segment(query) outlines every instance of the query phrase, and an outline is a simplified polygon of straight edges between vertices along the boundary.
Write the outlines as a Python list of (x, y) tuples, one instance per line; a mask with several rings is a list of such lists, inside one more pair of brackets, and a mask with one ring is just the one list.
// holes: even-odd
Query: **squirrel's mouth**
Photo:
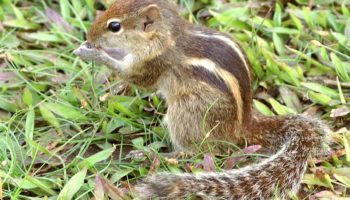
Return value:
[(73, 53), (78, 56), (84, 60), (90, 60), (95, 56), (90, 56), (93, 54), (106, 54), (113, 59), (120, 61), (122, 60), (128, 55), (124, 48), (117, 48), (101, 47), (97, 47), (90, 43), (86, 41), (83, 43), (82, 43), (80, 47), (76, 49)]
[(127, 55), (126, 51), (124, 50), (126, 49), (120, 48), (100, 48), (105, 52), (111, 57), (117, 60), (123, 60)]

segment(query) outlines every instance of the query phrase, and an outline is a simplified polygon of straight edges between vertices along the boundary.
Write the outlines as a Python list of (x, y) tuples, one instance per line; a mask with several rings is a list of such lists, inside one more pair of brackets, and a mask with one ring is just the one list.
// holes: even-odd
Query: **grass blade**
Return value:
[(87, 170), (85, 167), (84, 169), (79, 172), (72, 177), (66, 184), (60, 193), (57, 199), (60, 200), (69, 200), (73, 199), (74, 195), (79, 191), (83, 184), (86, 176)]

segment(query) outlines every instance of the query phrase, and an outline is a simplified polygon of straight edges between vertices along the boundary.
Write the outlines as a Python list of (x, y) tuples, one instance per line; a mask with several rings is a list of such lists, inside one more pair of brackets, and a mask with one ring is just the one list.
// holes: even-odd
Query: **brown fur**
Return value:
[[(265, 199), (270, 198), (275, 194), (275, 190), (279, 188), (277, 195), (284, 198), (290, 190), (295, 192), (297, 190), (306, 165), (306, 161), (315, 149), (319, 149), (323, 137), (325, 133), (317, 122), (299, 116), (287, 118), (274, 117), (269, 118), (254, 114), (251, 110), (252, 99), (249, 64), (244, 55), (236, 44), (225, 34), (199, 26), (192, 25), (180, 17), (172, 3), (165, 0), (120, 0), (115, 3), (101, 16), (94, 23), (87, 36), (88, 42), (83, 44), (75, 53), (85, 60), (94, 60), (115, 69), (121, 78), (130, 83), (152, 90), (158, 90), (164, 97), (168, 103), (167, 120), (171, 140), (176, 150), (194, 151), (208, 146), (200, 146), (205, 140), (212, 144), (216, 140), (222, 140), (242, 144), (246, 139), (251, 143), (264, 145), (277, 153), (266, 161), (238, 171), (232, 171), (194, 176), (189, 174), (171, 175), (162, 175), (151, 177), (137, 187), (141, 197), (145, 199), (155, 197), (162, 199), (184, 199), (191, 195), (199, 196), (205, 199)], [(118, 33), (109, 32), (107, 22), (111, 19), (119, 19), (124, 29)], [(119, 55), (111, 56), (110, 52), (123, 52)], [(118, 51), (110, 51), (104, 49), (112, 49)], [(223, 147), (216, 145), (218, 150)]]

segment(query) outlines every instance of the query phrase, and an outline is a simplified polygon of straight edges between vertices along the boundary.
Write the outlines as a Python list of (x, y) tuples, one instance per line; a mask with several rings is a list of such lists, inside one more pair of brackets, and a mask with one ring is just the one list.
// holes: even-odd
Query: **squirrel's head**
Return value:
[(172, 45), (171, 26), (164, 17), (168, 16), (167, 6), (163, 7), (165, 0), (118, 0), (108, 9), (101, 15), (97, 18), (89, 31), (87, 35), (87, 41), (79, 48), (74, 53), (85, 60), (94, 60), (100, 63), (105, 64), (110, 67), (116, 68), (115, 64), (120, 64), (120, 62), (127, 62), (128, 65), (150, 60), (161, 54)]

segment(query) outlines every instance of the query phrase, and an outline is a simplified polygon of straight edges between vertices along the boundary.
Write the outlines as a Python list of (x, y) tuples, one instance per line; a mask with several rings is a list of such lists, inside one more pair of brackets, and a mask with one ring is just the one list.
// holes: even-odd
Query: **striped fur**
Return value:
[(194, 66), (202, 67), (217, 76), (217, 79), (222, 79), (228, 88), (229, 88), (230, 92), (233, 96), (233, 100), (236, 101), (236, 111), (237, 119), (235, 123), (237, 123), (237, 125), (241, 125), (242, 121), (243, 111), (243, 104), (241, 96), (241, 92), (239, 89), (240, 87), (238, 82), (235, 76), (234, 77), (231, 73), (220, 67), (215, 63), (209, 59), (199, 58), (191, 58), (187, 60), (186, 59), (185, 63)]
[[(162, 199), (185, 199), (192, 195), (205, 199), (270, 199), (276, 195), (281, 198), (288, 198), (288, 193), (297, 191), (307, 163), (308, 158), (321, 149), (321, 144), (326, 133), (322, 125), (317, 121), (298, 116), (284, 118), (278, 117), (264, 117), (251, 112), (252, 102), (251, 79), (248, 61), (239, 46), (225, 34), (200, 26), (192, 25), (180, 17), (176, 8), (166, 0), (118, 0), (95, 21), (87, 36), (88, 40), (76, 53), (85, 60), (92, 60), (106, 65), (115, 70), (120, 78), (132, 84), (151, 90), (158, 90), (166, 100), (168, 107), (166, 120), (171, 142), (176, 150), (195, 152), (199, 148), (206, 151), (210, 147), (215, 147), (214, 151), (220, 152), (226, 148), (214, 142), (219, 140), (242, 144), (247, 140), (252, 144), (260, 144), (276, 153), (263, 162), (241, 169), (216, 173), (194, 175), (190, 174), (160, 174), (146, 179), (135, 187), (141, 199), (157, 198)], [(124, 30), (118, 34), (110, 33), (106, 27), (106, 22), (113, 19), (120, 19)], [(123, 56), (110, 56), (109, 53), (123, 52)]]
[[(178, 38), (176, 45), (184, 52), (186, 56), (190, 58), (207, 59), (216, 64), (217, 68), (216, 72), (220, 71), (226, 73), (222, 73), (228, 82), (229, 87), (232, 87), (234, 93), (241, 96), (235, 100), (238, 102), (240, 98), (242, 102), (241, 106), (244, 111), (242, 118), (243, 123), (248, 123), (250, 117), (252, 96), (251, 89), (249, 65), (243, 53), (236, 43), (224, 34), (207, 29), (203, 27), (195, 26), (188, 28), (187, 34)], [(235, 87), (231, 82), (236, 78), (238, 87)], [(228, 75), (234, 78), (228, 78)], [(239, 93), (236, 91), (239, 90)]]
[(203, 31), (204, 32), (196, 31), (192, 31), (194, 32), (189, 32), (189, 34), (192, 34), (196, 36), (203, 37), (213, 40), (218, 40), (223, 42), (228, 46), (232, 48), (242, 61), (246, 70), (247, 70), (248, 75), (250, 73), (250, 69), (247, 61), (246, 60), (244, 55), (240, 48), (233, 40), (226, 36), (218, 34), (209, 34)]

